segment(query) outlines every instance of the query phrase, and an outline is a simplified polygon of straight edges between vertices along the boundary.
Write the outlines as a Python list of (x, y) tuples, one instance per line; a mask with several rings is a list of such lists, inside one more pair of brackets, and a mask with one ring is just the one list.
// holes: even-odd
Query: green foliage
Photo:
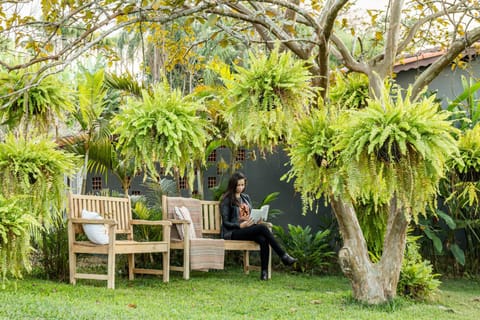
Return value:
[(349, 73), (345, 76), (342, 72), (338, 71), (335, 73), (334, 84), (330, 89), (328, 95), (329, 101), (333, 104), (344, 108), (353, 109), (363, 108), (367, 106), (367, 100), (369, 97), (369, 81), (366, 75), (358, 73)]
[[(480, 122), (471, 129), (465, 130), (459, 138), (460, 161), (452, 161), (452, 168), (462, 181), (469, 182), (476, 182), (480, 180)], [(470, 206), (475, 199), (470, 198), (469, 200)], [(476, 201), (478, 204), (478, 197)]]
[(43, 231), (41, 239), (36, 239), (34, 246), (35, 253), (32, 260), (38, 262), (32, 266), (34, 267), (33, 273), (47, 279), (57, 280), (67, 282), (69, 279), (68, 246), (67, 221), (65, 220), (49, 230)]
[(10, 129), (17, 127), (23, 121), (30, 123), (45, 131), (53, 124), (56, 118), (62, 118), (63, 112), (71, 110), (73, 106), (71, 96), (71, 90), (66, 82), (62, 80), (59, 76), (49, 76), (40, 80), (33, 78), (27, 70), (18, 71), (4, 72), (0, 73), (0, 105), (5, 106), (0, 109), (0, 116), (2, 123), (8, 125)]
[(434, 96), (412, 101), (410, 89), (403, 98), (400, 89), (394, 101), (385, 91), (384, 102), (371, 100), (367, 108), (346, 112), (342, 120), (336, 123), (337, 138), (334, 149), (341, 153), (343, 167), (347, 178), (343, 198), (360, 199), (372, 201), (376, 206), (385, 204), (395, 197), (399, 203), (411, 209), (414, 218), (420, 213), (425, 213), (426, 204), (434, 205), (433, 200), (438, 188), (438, 182), (444, 175), (446, 164), (450, 157), (459, 153), (454, 135), (459, 132), (448, 119), (450, 112), (440, 111)]
[(5, 282), (8, 276), (12, 276), (16, 278), (21, 278), (23, 269), (29, 271), (31, 267), (29, 259), (29, 256), (32, 249), (30, 245), (30, 229), (33, 227), (38, 227), (38, 223), (23, 204), (20, 196), (5, 197), (0, 193), (0, 271), (2, 278), (2, 288), (5, 288)]
[(29, 140), (15, 137), (9, 133), (6, 138), (5, 142), (0, 144), (0, 178), (2, 182), (1, 191), (5, 196), (16, 195), (24, 195), (21, 200), (37, 220), (45, 229), (49, 229), (61, 216), (61, 211), (64, 206), (65, 194), (65, 175), (72, 175), (78, 164), (78, 159), (73, 155), (57, 149), (56, 145), (53, 141), (39, 137)]
[[(264, 205), (271, 205), (269, 204), (277, 199), (278, 199), (280, 193), (278, 192), (273, 192), (265, 196), (258, 207), (259, 208)], [(283, 212), (279, 209), (273, 208), (269, 208), (268, 215), (269, 219), (272, 218), (273, 218), (282, 213)]]
[[(441, 210), (437, 210), (435, 216), (430, 219), (425, 218), (423, 219), (419, 219), (418, 227), (432, 243), (436, 254), (443, 254), (447, 251), (449, 251), (460, 265), (465, 265), (465, 253), (455, 241), (454, 235), (457, 229), (457, 225), (454, 219), (449, 215)], [(442, 227), (438, 222), (443, 221), (446, 227)]]
[[(438, 224), (438, 218), (421, 221), (420, 227), (431, 241), (428, 245), (433, 245), (434, 250), (431, 254), (443, 256), (444, 267), (450, 270), (459, 266), (451, 263), (450, 257), (454, 257), (456, 262), (462, 266), (462, 272), (478, 273), (478, 263), (480, 248), (480, 216), (479, 212), (480, 196), (480, 124), (478, 123), (472, 128), (466, 127), (458, 139), (460, 158), (449, 160), (449, 168), (445, 179), (441, 179), (440, 190), (440, 195), (448, 209), (448, 215), (438, 211), (439, 217), (447, 223)], [(461, 239), (457, 239), (459, 230), (463, 231)], [(436, 268), (441, 269), (442, 265), (436, 264)], [(461, 242), (464, 250), (457, 245)]]
[(298, 118), (305, 114), (314, 96), (314, 92), (311, 86), (311, 76), (308, 69), (308, 64), (304, 61), (294, 59), (291, 53), (280, 53), (278, 45), (269, 55), (250, 52), (248, 61), (245, 62), (246, 67), (236, 66), (233, 79), (227, 78), (223, 80), (227, 87), (227, 95), (234, 101), (225, 112), (225, 117), (231, 125), (231, 132), (236, 136), (236, 140), (245, 142), (249, 146), (253, 145), (263, 150), (271, 151), (275, 145), (290, 140), (293, 120)]
[(437, 290), (441, 282), (438, 279), (439, 275), (433, 273), (432, 267), (429, 261), (423, 259), (419, 252), (419, 247), (417, 243), (419, 237), (407, 236), (407, 244), (398, 285), (398, 290), (399, 294), (419, 300), (423, 300), (434, 297), (432, 296), (437, 293)]
[(190, 184), (193, 185), (194, 173), (193, 169), (196, 163), (204, 164), (205, 160), (204, 153), (207, 139), (210, 134), (208, 123), (204, 118), (200, 117), (198, 113), (204, 110), (200, 102), (191, 100), (189, 96), (183, 97), (179, 90), (171, 90), (166, 83), (154, 87), (152, 96), (143, 90), (143, 100), (130, 99), (128, 103), (115, 118), (115, 134), (118, 134), (118, 141), (123, 154), (128, 158), (134, 159), (134, 167), (141, 169), (152, 174), (157, 175), (156, 163), (165, 168), (165, 174), (172, 173), (172, 169), (178, 170), (181, 176), (188, 172)]
[(312, 207), (315, 199), (319, 199), (323, 195), (329, 195), (334, 181), (338, 181), (339, 173), (339, 169), (337, 161), (337, 155), (333, 150), (333, 140), (335, 132), (331, 125), (335, 121), (336, 113), (323, 108), (317, 110), (313, 110), (310, 117), (305, 117), (296, 123), (289, 145), (286, 149), (290, 160), (291, 170), (281, 178), (289, 181), (294, 179), (294, 186), (301, 194), (304, 206), (303, 210), (306, 211), (307, 207)]
[(78, 84), (78, 110), (74, 115), (83, 130), (85, 130), (89, 136), (93, 136), (99, 126), (98, 123), (102, 118), (102, 114), (105, 110), (106, 104), (105, 100), (107, 93), (104, 83), (105, 73), (103, 69), (100, 69), (92, 73), (86, 70), (83, 74), (79, 75)]
[(388, 210), (388, 206), (384, 205), (376, 207), (370, 200), (364, 203), (360, 202), (355, 205), (355, 211), (365, 239), (367, 243), (367, 247), (370, 253), (376, 256), (380, 257), (382, 253), (385, 233), (387, 224)]
[[(30, 140), (18, 139), (9, 133), (6, 138), (5, 142), (0, 144), (0, 178), (2, 185), (0, 192), (3, 202), (0, 207), (4, 212), (0, 217), (0, 228), (3, 228), (0, 250), (2, 255), (2, 265), (3, 279), (9, 273), (15, 277), (19, 277), (21, 267), (30, 270), (30, 265), (24, 261), (29, 260), (30, 248), (30, 236), (34, 234), (34, 240), (41, 246), (50, 244), (45, 239), (49, 236), (49, 232), (55, 232), (62, 223), (62, 211), (64, 207), (65, 195), (65, 175), (72, 175), (78, 159), (73, 155), (57, 149), (55, 143), (48, 139), (38, 138)], [(44, 259), (52, 259), (52, 252), (48, 249), (41, 252), (47, 255)], [(65, 258), (66, 250), (63, 256)]]
[(480, 99), (478, 95), (478, 91), (480, 90), (480, 82), (475, 82), (471, 79), (467, 80), (467, 78), (462, 75), (461, 80), (464, 91), (459, 95), (452, 101), (448, 105), (448, 110), (455, 113), (455, 120), (459, 122), (459, 126), (463, 131), (469, 128), (473, 128), (476, 124), (480, 122)]
[(331, 258), (335, 255), (328, 242), (330, 233), (329, 230), (318, 231), (314, 236), (310, 226), (303, 228), (300, 226), (294, 226), (288, 223), (288, 234), (281, 226), (273, 226), (274, 233), (280, 240), (283, 244), (286, 251), (290, 254), (298, 259), (294, 267), (302, 272), (308, 272), (312, 273), (316, 271), (320, 271), (329, 266), (332, 262)]

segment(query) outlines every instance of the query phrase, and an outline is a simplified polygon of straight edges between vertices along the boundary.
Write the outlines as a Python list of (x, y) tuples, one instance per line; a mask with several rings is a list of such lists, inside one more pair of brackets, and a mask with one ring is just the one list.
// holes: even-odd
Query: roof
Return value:
[[(394, 73), (398, 73), (404, 71), (412, 69), (417, 69), (422, 67), (426, 67), (430, 65), (440, 58), (441, 56), (445, 54), (445, 50), (437, 48), (421, 51), (416, 54), (403, 57), (398, 60), (394, 67)], [(479, 54), (479, 51), (475, 47), (471, 47), (466, 49), (463, 53), (465, 58), (470, 58)]]

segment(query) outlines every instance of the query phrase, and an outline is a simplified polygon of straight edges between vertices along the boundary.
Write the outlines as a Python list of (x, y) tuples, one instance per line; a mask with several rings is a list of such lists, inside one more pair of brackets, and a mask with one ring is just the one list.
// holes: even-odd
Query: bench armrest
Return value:
[(173, 219), (168, 219), (168, 221), (169, 221), (173, 224), (189, 224), (192, 222), (189, 220)]
[(172, 222), (167, 220), (146, 220), (134, 219), (129, 221), (132, 226), (134, 225), (155, 226), (162, 226), (162, 241), (170, 241), (170, 237)]
[(114, 220), (110, 219), (92, 219), (74, 218), (70, 218), (69, 220), (74, 224), (100, 224), (115, 225), (117, 224)]
[(172, 224), (172, 222), (167, 220), (145, 220), (135, 219), (130, 221), (130, 223), (133, 225), (150, 225), (154, 226), (158, 225), (171, 226)]

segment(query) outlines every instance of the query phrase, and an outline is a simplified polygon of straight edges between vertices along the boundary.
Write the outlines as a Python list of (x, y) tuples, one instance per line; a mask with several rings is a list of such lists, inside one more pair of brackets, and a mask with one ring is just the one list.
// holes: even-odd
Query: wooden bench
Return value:
[[(201, 205), (202, 219), (202, 236), (212, 238), (220, 238), (221, 230), (221, 216), (218, 201), (199, 200), (199, 205)], [(190, 250), (188, 238), (189, 232), (189, 225), (190, 221), (174, 219), (168, 219), (174, 224), (181, 224), (183, 227), (183, 233), (185, 236), (183, 241), (171, 241), (171, 250), (183, 250), (183, 266), (170, 266), (170, 270), (183, 272), (183, 279), (190, 279)], [(253, 241), (233, 240), (224, 240), (224, 249), (227, 251), (242, 251), (243, 255), (243, 269), (245, 274), (248, 274), (250, 270), (260, 270), (261, 266), (250, 265), (250, 251), (260, 251), (260, 245)], [(162, 210), (165, 219), (167, 212), (171, 212), (172, 209), (168, 207), (168, 196), (162, 195)], [(271, 279), (271, 247), (270, 249), (268, 267), (268, 278)], [(272, 224), (268, 224), (270, 228)]]
[[(107, 280), (107, 288), (115, 289), (115, 254), (127, 254), (129, 279), (134, 280), (134, 274), (144, 274), (163, 275), (163, 282), (169, 282), (169, 276), (170, 230), (172, 225), (170, 221), (158, 221), (136, 220), (132, 219), (130, 198), (109, 197), (85, 195), (74, 195), (69, 193), (68, 227), (69, 261), (70, 283), (75, 284), (77, 279)], [(77, 254), (98, 254), (107, 255), (107, 274), (89, 273), (77, 273)], [(86, 241), (79, 240), (79, 234), (83, 233), (82, 223), (94, 224), (103, 224), (108, 226), (108, 244), (101, 245)], [(162, 226), (163, 234), (163, 241), (151, 241), (147, 242), (135, 241), (133, 237), (133, 225)], [(135, 260), (134, 255), (140, 253), (162, 253), (163, 270), (135, 268)], [(93, 219), (82, 219), (82, 209), (99, 213), (104, 219), (99, 220)], [(121, 236), (121, 240), (116, 237)]]

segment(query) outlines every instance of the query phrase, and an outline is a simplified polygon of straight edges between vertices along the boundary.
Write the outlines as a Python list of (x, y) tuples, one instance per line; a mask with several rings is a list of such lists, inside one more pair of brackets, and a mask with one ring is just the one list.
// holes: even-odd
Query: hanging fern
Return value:
[(29, 260), (29, 256), (32, 249), (30, 245), (30, 230), (32, 226), (39, 227), (38, 223), (33, 215), (30, 214), (30, 210), (22, 204), (21, 197), (15, 196), (7, 198), (0, 194), (0, 271), (2, 278), (2, 288), (5, 288), (5, 282), (10, 275), (16, 278), (21, 278), (23, 269), (28, 271), (32, 268)]
[(457, 203), (464, 209), (468, 208), (475, 213), (471, 216), (477, 216), (476, 209), (480, 203), (480, 124), (477, 124), (471, 129), (465, 131), (459, 138), (460, 162), (457, 158), (450, 161), (449, 180), (444, 182), (444, 194), (447, 203)]
[(282, 178), (288, 181), (295, 179), (294, 184), (295, 189), (301, 193), (305, 212), (307, 208), (312, 208), (314, 201), (325, 195), (327, 200), (332, 189), (336, 186), (341, 188), (341, 184), (335, 182), (339, 181), (339, 170), (337, 160), (337, 155), (333, 151), (333, 139), (335, 132), (331, 125), (335, 120), (336, 116), (334, 112), (329, 112), (326, 108), (313, 111), (310, 117), (306, 117), (297, 122), (295, 127), (287, 150), (290, 160), (291, 168), (287, 174)]
[[(64, 204), (65, 176), (73, 174), (78, 164), (79, 159), (73, 155), (57, 149), (57, 145), (53, 141), (43, 138), (38, 138), (30, 140), (18, 139), (9, 133), (6, 138), (5, 142), (0, 144), (0, 178), (2, 182), (1, 193), (6, 197), (17, 195), (22, 195), (22, 202), (40, 224), (47, 229), (57, 222)], [(33, 229), (34, 235), (37, 236), (36, 229)]]
[(358, 73), (349, 73), (345, 76), (342, 72), (338, 71), (334, 73), (334, 79), (332, 88), (330, 89), (328, 98), (331, 103), (345, 108), (352, 109), (363, 108), (367, 106), (367, 100), (369, 97), (369, 81), (366, 75)]
[(309, 72), (307, 64), (303, 61), (294, 59), (290, 53), (279, 53), (278, 45), (269, 55), (249, 53), (249, 58), (246, 63), (247, 67), (235, 66), (236, 74), (233, 75), (233, 79), (223, 79), (227, 86), (228, 94), (233, 102), (231, 106), (226, 110), (225, 117), (231, 125), (231, 131), (236, 135), (236, 139), (250, 145), (258, 147), (262, 150), (271, 151), (274, 146), (291, 138), (293, 120), (298, 118), (306, 113), (314, 94), (311, 84), (312, 77)]
[(204, 164), (205, 160), (204, 154), (207, 139), (210, 133), (207, 120), (199, 116), (199, 112), (204, 110), (203, 106), (189, 97), (182, 97), (180, 90), (170, 90), (169, 85), (165, 83), (154, 88), (152, 96), (143, 90), (143, 100), (131, 99), (114, 120), (116, 127), (114, 134), (118, 134), (118, 141), (124, 155), (135, 160), (134, 167), (157, 176), (157, 163), (164, 168), (166, 174), (172, 173), (173, 168), (178, 169), (181, 176), (188, 172), (190, 183), (193, 183), (194, 175), (193, 169), (196, 162)]
[[(0, 72), (0, 104), (6, 108), (0, 108), (0, 117), (2, 124), (6, 124), (11, 128), (17, 127), (23, 120), (34, 124), (41, 129), (46, 130), (53, 123), (55, 118), (61, 118), (64, 111), (71, 111), (73, 107), (71, 96), (71, 90), (68, 85), (68, 82), (61, 79), (57, 76), (49, 76), (38, 82), (30, 76), (30, 70), (24, 71)], [(29, 88), (25, 92), (14, 95), (10, 94), (25, 88)]]
[(399, 202), (412, 209), (415, 218), (417, 213), (425, 213), (426, 204), (433, 204), (433, 195), (437, 192), (439, 179), (444, 176), (446, 161), (454, 154), (459, 153), (454, 135), (459, 131), (448, 122), (449, 112), (440, 110), (434, 96), (417, 100), (411, 100), (411, 91), (407, 90), (405, 98), (399, 90), (394, 100), (385, 92), (383, 99), (384, 105), (379, 101), (369, 101), (369, 106), (362, 110), (349, 111), (341, 121), (337, 122), (336, 129), (339, 133), (335, 148), (342, 156), (347, 177), (346, 189), (352, 199), (372, 200), (377, 207), (386, 203), (396, 195)]

